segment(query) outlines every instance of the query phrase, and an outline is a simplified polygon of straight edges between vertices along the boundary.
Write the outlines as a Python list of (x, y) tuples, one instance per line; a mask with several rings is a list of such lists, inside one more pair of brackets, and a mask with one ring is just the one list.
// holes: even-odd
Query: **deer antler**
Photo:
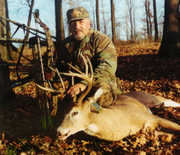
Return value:
[[(82, 72), (77, 68), (69, 64), (69, 66), (77, 72), (79, 73), (76, 73), (70, 71), (69, 73), (60, 73), (67, 76), (69, 76), (78, 77), (88, 82), (88, 87), (84, 93), (80, 96), (78, 100), (78, 104), (81, 104), (83, 100), (87, 95), (91, 89), (92, 88), (93, 74), (93, 70), (92, 65), (88, 57), (86, 57), (81, 54), (80, 55), (82, 58), (84, 62), (85, 66), (85, 73)], [(89, 74), (89, 70), (90, 68), (90, 72)]]
[(43, 90), (46, 91), (53, 93), (60, 93), (61, 91), (50, 88), (42, 86), (36, 83), (35, 83), (37, 87), (38, 87)]
[[(81, 104), (83, 100), (87, 95), (91, 89), (92, 88), (93, 74), (93, 70), (92, 65), (88, 57), (84, 57), (81, 53), (80, 55), (82, 58), (85, 65), (85, 73), (81, 72), (78, 68), (75, 67), (70, 64), (68, 64), (70, 67), (76, 71), (76, 74), (75, 72), (71, 72), (71, 71), (68, 73), (63, 73), (57, 72), (59, 73), (67, 76), (78, 77), (86, 81), (87, 81), (88, 85), (88, 86), (85, 92), (80, 96), (78, 100), (78, 104)], [(38, 84), (36, 84), (40, 89), (51, 92), (56, 93), (61, 93), (59, 92), (61, 91), (55, 90), (51, 88), (44, 87)]]

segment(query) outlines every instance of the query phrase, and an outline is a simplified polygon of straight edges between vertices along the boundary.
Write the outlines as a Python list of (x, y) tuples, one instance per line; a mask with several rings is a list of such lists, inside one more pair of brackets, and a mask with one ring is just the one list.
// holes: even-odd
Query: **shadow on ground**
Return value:
[(166, 79), (171, 80), (179, 80), (180, 78), (180, 71), (179, 73), (180, 67), (180, 58), (161, 58), (158, 56), (156, 55), (147, 54), (143, 55), (123, 56), (119, 56), (118, 60), (118, 64), (117, 75), (120, 79), (133, 81), (140, 80), (158, 80), (166, 78)]
[[(54, 136), (56, 135), (55, 128), (43, 129), (41, 123), (42, 118), (42, 114), (39, 106), (33, 98), (26, 96), (14, 96), (14, 97), (7, 101), (2, 105), (0, 105), (0, 129), (0, 133), (5, 133), (5, 136), (11, 139), (23, 137), (27, 137), (33, 135), (41, 135)], [(54, 117), (54, 122), (56, 122)]]

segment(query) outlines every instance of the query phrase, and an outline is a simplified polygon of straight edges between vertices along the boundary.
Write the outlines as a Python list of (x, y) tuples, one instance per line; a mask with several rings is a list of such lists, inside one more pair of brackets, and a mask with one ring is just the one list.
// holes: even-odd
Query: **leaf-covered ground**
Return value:
[[(180, 136), (178, 133), (174, 133), (167, 135), (157, 135), (155, 131), (147, 130), (149, 131), (141, 131), (135, 135), (126, 138), (117, 142), (109, 142), (97, 139), (98, 138), (90, 137), (83, 133), (79, 133), (71, 137), (65, 141), (61, 141), (56, 138), (55, 125), (46, 131), (42, 130), (41, 123), (42, 118), (39, 106), (36, 98), (35, 87), (33, 83), (28, 83), (14, 90), (16, 94), (9, 102), (0, 108), (0, 132), (0, 154), (15, 155), (37, 155), (82, 154), (98, 155), (105, 154), (117, 155), (118, 154), (124, 155), (135, 154), (146, 155), (144, 154), (153, 155), (176, 155), (180, 154)], [(151, 43), (142, 44), (134, 44), (117, 46), (117, 50), (119, 55), (117, 75), (118, 77), (118, 84), (123, 92), (127, 92), (133, 90), (146, 92), (158, 95), (180, 102), (180, 58), (170, 58), (162, 59), (157, 56), (157, 51), (159, 47), (159, 44)], [(160, 116), (174, 121), (180, 124), (180, 109), (160, 107), (152, 110), (154, 113)], [(54, 118), (58, 121), (58, 116)]]

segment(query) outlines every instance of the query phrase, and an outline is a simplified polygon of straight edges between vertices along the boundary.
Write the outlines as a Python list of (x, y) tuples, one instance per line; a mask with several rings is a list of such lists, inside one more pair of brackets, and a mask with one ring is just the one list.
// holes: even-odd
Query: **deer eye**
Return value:
[(77, 115), (79, 113), (76, 111), (71, 114), (72, 117)]

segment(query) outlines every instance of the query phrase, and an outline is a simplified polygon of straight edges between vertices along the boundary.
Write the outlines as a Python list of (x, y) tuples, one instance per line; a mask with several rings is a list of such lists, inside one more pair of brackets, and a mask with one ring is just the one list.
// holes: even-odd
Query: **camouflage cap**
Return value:
[(69, 23), (71, 23), (73, 21), (79, 20), (87, 18), (89, 18), (89, 14), (87, 10), (85, 8), (81, 7), (76, 7), (78, 8), (74, 8), (67, 11), (68, 24)]

